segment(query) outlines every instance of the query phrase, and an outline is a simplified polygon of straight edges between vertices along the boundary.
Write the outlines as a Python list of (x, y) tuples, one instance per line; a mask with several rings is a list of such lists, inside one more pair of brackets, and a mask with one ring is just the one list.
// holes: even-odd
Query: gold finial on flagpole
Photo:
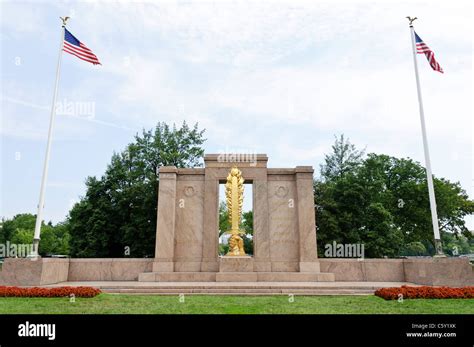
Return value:
[(409, 16), (405, 17), (407, 18), (409, 22), (409, 26), (413, 26), (412, 24), (417, 18), (418, 17), (413, 17), (413, 18)]
[(63, 23), (63, 27), (65, 27), (67, 23), (67, 21), (71, 18), (68, 16), (63, 17), (65, 18), (61, 17), (59, 18), (61, 19)]

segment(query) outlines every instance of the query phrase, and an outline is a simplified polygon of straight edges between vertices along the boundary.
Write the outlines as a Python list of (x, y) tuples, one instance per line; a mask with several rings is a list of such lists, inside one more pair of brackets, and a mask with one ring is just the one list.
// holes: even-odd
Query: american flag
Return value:
[(63, 51), (64, 51), (92, 64), (97, 65), (97, 64), (101, 65), (96, 55), (65, 28), (65, 34), (63, 47)]
[(417, 34), (415, 31), (415, 36), (417, 53), (420, 54), (425, 54), (426, 57), (429, 63), (433, 70), (438, 71), (442, 73), (444, 73), (443, 69), (441, 68), (439, 64), (435, 59), (433, 51), (427, 46)]

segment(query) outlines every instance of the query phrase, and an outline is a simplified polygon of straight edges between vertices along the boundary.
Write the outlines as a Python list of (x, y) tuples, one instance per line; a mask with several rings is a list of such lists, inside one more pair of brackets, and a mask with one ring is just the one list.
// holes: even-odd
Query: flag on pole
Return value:
[(66, 29), (64, 29), (65, 31), (63, 51), (75, 56), (83, 60), (91, 63), (95, 65), (101, 65), (96, 55), (87, 47), (82, 43), (73, 35)]
[(418, 55), (419, 54), (425, 54), (426, 57), (429, 63), (433, 70), (438, 71), (441, 73), (444, 73), (443, 69), (441, 68), (439, 64), (435, 59), (433, 51), (428, 47), (418, 35), (415, 31), (416, 47)]
[(434, 53), (429, 48), (416, 33), (413, 26), (413, 21), (417, 20), (417, 16), (413, 18), (408, 16), (407, 18), (409, 22), (411, 41), (417, 91), (420, 118), (424, 152), (426, 169), (428, 191), (430, 206), (433, 229), (434, 237), (434, 241), (436, 252), (436, 256), (440, 257), (444, 256), (440, 233), (435, 194), (431, 166), (425, 122), (424, 111), (417, 61), (417, 54), (425, 54), (426, 57), (432, 68), (436, 71), (443, 73), (442, 69), (436, 61), (434, 57)]

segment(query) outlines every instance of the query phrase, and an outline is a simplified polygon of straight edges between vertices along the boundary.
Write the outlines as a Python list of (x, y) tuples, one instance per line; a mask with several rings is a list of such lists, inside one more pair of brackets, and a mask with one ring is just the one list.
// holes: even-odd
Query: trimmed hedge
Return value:
[(458, 288), (446, 287), (437, 287), (425, 286), (415, 287), (404, 286), (400, 287), (382, 288), (375, 291), (375, 295), (385, 299), (386, 300), (398, 300), (401, 293), (403, 299), (413, 299), (417, 298), (436, 299), (447, 299), (451, 298), (462, 299), (470, 299), (474, 298), (474, 287), (462, 287)]
[(96, 296), (101, 293), (101, 290), (97, 288), (81, 286), (79, 287), (53, 287), (49, 288), (39, 287), (29, 287), (31, 288), (8, 286), (0, 286), (0, 297), (68, 297), (72, 295), (72, 294), (76, 297), (91, 298)]

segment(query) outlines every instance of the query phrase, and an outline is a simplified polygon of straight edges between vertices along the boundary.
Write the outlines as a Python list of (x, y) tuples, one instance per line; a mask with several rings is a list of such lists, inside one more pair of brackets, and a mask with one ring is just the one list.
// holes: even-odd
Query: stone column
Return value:
[(203, 246), (201, 270), (203, 272), (216, 272), (219, 270), (218, 257), (218, 234), (217, 230), (218, 220), (218, 206), (219, 184), (215, 174), (216, 168), (205, 168), (204, 189), (204, 207), (203, 230)]
[(313, 190), (313, 168), (309, 166), (297, 166), (295, 169), (296, 180), (297, 200), (298, 225), (299, 239), (299, 252), (300, 262), (299, 264), (300, 272), (320, 272), (319, 263), (317, 259), (315, 213)]
[(174, 272), (174, 245), (175, 229), (176, 207), (176, 195), (177, 167), (172, 167), (161, 167), (159, 170), (159, 189), (157, 219), (156, 244), (155, 249), (155, 259), (153, 265), (153, 272)]
[(269, 217), (268, 195), (267, 170), (265, 167), (263, 177), (255, 180), (253, 184), (253, 213), (254, 219), (253, 223), (254, 229), (254, 271), (259, 272), (271, 272), (270, 251)]

